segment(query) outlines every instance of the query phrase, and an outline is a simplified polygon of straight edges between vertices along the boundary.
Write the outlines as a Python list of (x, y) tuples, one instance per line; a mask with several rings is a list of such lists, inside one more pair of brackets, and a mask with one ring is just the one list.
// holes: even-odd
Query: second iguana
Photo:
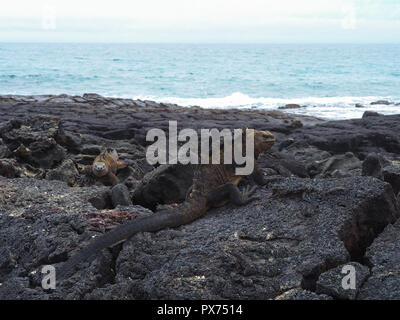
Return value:
[(81, 173), (97, 179), (101, 179), (101, 180), (114, 186), (120, 182), (116, 175), (117, 171), (124, 168), (128, 165), (125, 161), (119, 160), (118, 152), (114, 149), (107, 149), (100, 153), (94, 160), (92, 165), (85, 166), (81, 172)]

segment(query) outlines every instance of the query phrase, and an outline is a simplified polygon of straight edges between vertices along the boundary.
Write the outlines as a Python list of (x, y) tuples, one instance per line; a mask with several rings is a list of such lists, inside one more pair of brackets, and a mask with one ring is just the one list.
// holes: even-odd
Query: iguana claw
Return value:
[(75, 179), (77, 183), (81, 186), (90, 184), (92, 183), (94, 179), (87, 175), (81, 175), (77, 174), (76, 176), (75, 174)]
[(242, 203), (246, 204), (254, 200), (258, 200), (260, 198), (257, 196), (253, 196), (253, 195), (257, 189), (257, 186), (249, 187), (251, 186), (246, 186), (244, 190), (242, 191), (241, 195), (242, 199)]

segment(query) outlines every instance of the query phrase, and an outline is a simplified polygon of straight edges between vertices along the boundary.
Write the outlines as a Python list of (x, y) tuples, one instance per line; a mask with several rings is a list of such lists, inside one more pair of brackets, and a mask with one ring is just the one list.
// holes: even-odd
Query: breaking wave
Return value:
[(136, 99), (147, 100), (153, 100), (158, 102), (171, 103), (186, 107), (197, 106), (204, 108), (215, 108), (226, 109), (230, 108), (245, 109), (249, 108), (256, 109), (277, 109), (288, 104), (297, 104), (305, 107), (297, 109), (290, 109), (288, 112), (313, 116), (329, 119), (339, 119), (360, 118), (365, 110), (376, 111), (385, 114), (395, 114), (400, 113), (400, 105), (371, 105), (371, 103), (380, 100), (394, 101), (398, 103), (400, 99), (395, 99), (392, 97), (368, 96), (360, 97), (315, 97), (293, 98), (284, 99), (282, 98), (251, 97), (239, 92), (237, 92), (225, 97), (199, 98), (165, 97), (163, 98), (151, 96), (141, 97), (132, 97)]

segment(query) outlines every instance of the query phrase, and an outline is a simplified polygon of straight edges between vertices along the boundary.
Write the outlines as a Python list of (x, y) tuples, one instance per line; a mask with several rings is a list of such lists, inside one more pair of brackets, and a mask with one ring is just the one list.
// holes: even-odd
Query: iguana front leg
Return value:
[(117, 170), (122, 169), (128, 166), (128, 163), (122, 160), (118, 160), (120, 161), (117, 161)]
[(228, 183), (223, 186), (209, 193), (207, 197), (207, 205), (210, 207), (217, 207), (223, 205), (226, 201), (230, 201), (236, 205), (240, 206), (247, 204), (252, 201), (258, 199), (258, 197), (253, 195), (257, 187), (250, 187), (248, 186), (242, 191), (239, 190), (238, 186), (232, 183)]
[(261, 186), (265, 185), (268, 183), (267, 180), (266, 180), (262, 170), (259, 167), (257, 163), (256, 162), (254, 166), (254, 170), (253, 172), (250, 176), (254, 181), (257, 184)]
[(111, 186), (115, 186), (115, 185), (119, 184), (119, 180), (118, 178), (114, 173), (110, 172), (109, 171), (108, 177), (107, 175), (108, 181), (113, 185)]
[(86, 165), (82, 168), (84, 169), (79, 170), (80, 174), (83, 174), (90, 175), (92, 171), (92, 165)]
[(82, 169), (78, 168), (78, 170), (79, 174), (76, 174), (75, 178), (77, 183), (82, 186), (93, 183), (94, 179), (93, 175), (92, 174), (92, 166), (90, 165), (85, 165)]

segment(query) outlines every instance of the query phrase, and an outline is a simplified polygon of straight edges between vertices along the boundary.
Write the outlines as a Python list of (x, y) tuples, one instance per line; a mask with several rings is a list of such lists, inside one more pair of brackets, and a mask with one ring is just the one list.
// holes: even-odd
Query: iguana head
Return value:
[(275, 137), (271, 132), (267, 131), (262, 131), (254, 130), (254, 142), (255, 154), (256, 156), (267, 150), (273, 146), (275, 142)]
[(108, 168), (106, 164), (107, 163), (101, 162), (95, 162), (92, 167), (92, 171), (95, 176), (100, 177), (105, 176), (108, 172)]

